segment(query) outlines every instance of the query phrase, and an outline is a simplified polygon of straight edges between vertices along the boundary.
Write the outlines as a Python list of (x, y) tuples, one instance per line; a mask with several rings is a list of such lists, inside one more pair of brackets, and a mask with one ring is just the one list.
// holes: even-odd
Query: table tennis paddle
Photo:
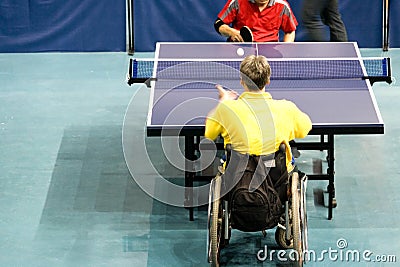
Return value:
[(243, 26), (240, 30), (240, 34), (242, 37), (245, 43), (246, 42), (253, 42), (253, 36), (252, 32), (250, 28), (246, 26)]

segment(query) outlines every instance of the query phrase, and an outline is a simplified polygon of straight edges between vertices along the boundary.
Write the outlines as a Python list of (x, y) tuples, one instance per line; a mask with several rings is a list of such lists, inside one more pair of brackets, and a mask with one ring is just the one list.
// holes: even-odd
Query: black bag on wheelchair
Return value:
[[(275, 227), (278, 223), (280, 218), (284, 212), (284, 208), (281, 201), (280, 195), (286, 194), (287, 177), (287, 173), (285, 161), (285, 154), (277, 153), (273, 156), (249, 156), (246, 168), (231, 191), (229, 199), (231, 210), (231, 223), (233, 228), (247, 232), (261, 231)], [(283, 191), (278, 193), (276, 189)]]

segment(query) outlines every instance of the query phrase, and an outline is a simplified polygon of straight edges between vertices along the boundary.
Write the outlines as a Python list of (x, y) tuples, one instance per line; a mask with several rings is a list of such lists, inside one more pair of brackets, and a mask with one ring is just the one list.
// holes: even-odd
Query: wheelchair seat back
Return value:
[(224, 175), (224, 179), (230, 190), (228, 194), (228, 200), (230, 204), (231, 220), (231, 226), (236, 229), (243, 231), (250, 232), (265, 230), (275, 227), (278, 223), (280, 218), (284, 212), (282, 202), (287, 195), (286, 191), (287, 187), (288, 175), (286, 167), (286, 160), (285, 153), (280, 150), (274, 154), (263, 156), (258, 156), (244, 155), (232, 150), (229, 163)]

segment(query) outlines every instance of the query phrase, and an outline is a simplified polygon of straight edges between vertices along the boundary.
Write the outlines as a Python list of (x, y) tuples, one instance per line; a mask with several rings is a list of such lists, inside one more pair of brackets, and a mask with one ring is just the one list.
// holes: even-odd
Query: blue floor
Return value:
[[(186, 209), (166, 205), (150, 197), (135, 183), (125, 162), (124, 153), (132, 153), (139, 157), (134, 171), (147, 176), (145, 165), (141, 165), (141, 156), (134, 144), (144, 136), (149, 90), (143, 85), (127, 86), (126, 76), (129, 57), (124, 53), (39, 53), (35, 54), (0, 54), (0, 266), (206, 266), (207, 211), (202, 208), (195, 211), (195, 221), (189, 222)], [(308, 266), (397, 266), (400, 261), (400, 231), (399, 227), (400, 195), (400, 163), (396, 154), (400, 149), (400, 122), (398, 118), (399, 84), (375, 83), (373, 89), (385, 123), (385, 135), (336, 136), (336, 195), (338, 203), (333, 220), (327, 221), (327, 210), (323, 205), (321, 196), (326, 187), (326, 182), (309, 181), (307, 193), (307, 204), (309, 224), (309, 249), (316, 253)], [(292, 266), (278, 252), (272, 230), (265, 238), (259, 233), (232, 232), (231, 245), (222, 251), (223, 266)], [(182, 172), (168, 165), (159, 151), (158, 139), (143, 137), (155, 167), (166, 177), (182, 182)], [(304, 151), (298, 161), (304, 171), (312, 167), (313, 160), (325, 158), (323, 152)], [(132, 114), (129, 126), (132, 134), (132, 148), (127, 152), (123, 144), (124, 117), (129, 106)], [(400, 77), (400, 49), (391, 49), (385, 56), (391, 57), (394, 78)], [(383, 56), (381, 49), (362, 49), (363, 56)], [(263, 260), (257, 260), (257, 253), (267, 247), (268, 256)], [(151, 53), (137, 53), (134, 57), (152, 57)]]

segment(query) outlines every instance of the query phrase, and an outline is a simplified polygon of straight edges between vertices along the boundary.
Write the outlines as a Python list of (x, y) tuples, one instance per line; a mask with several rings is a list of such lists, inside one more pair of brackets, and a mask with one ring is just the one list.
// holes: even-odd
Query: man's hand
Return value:
[(226, 90), (220, 85), (216, 85), (216, 87), (219, 93), (219, 99), (220, 101), (229, 100), (236, 100), (239, 95), (236, 91), (230, 90)]

